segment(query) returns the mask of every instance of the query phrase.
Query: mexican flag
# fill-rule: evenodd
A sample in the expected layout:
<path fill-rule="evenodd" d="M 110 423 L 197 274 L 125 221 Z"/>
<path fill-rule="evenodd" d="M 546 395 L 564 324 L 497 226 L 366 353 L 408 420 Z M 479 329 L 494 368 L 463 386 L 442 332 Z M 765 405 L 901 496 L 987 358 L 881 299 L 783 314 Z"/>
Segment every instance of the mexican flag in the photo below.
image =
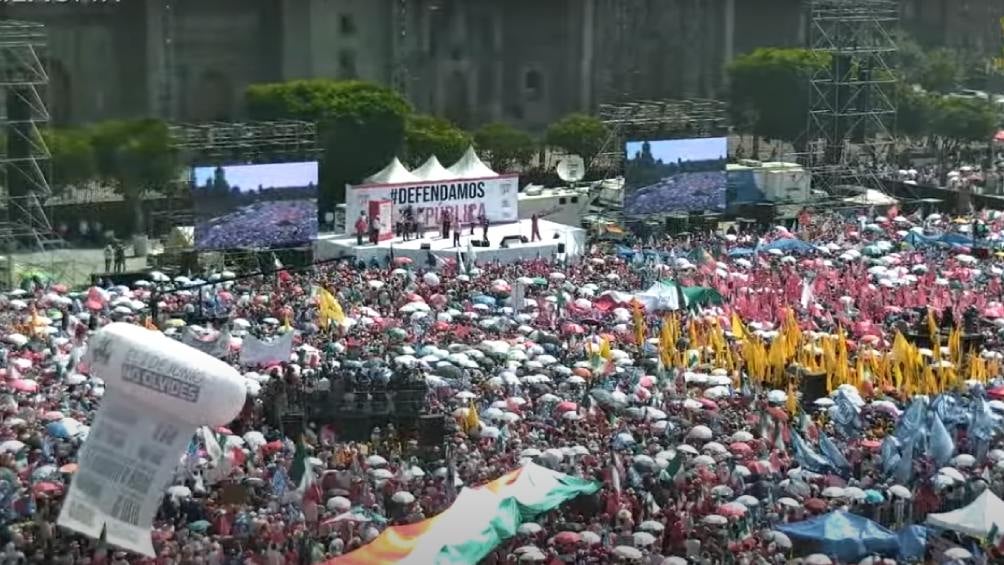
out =
<path fill-rule="evenodd" d="M 302 437 L 296 444 L 293 461 L 290 470 L 289 476 L 290 480 L 296 487 L 294 492 L 299 500 L 305 500 L 312 499 L 316 502 L 322 499 L 320 488 L 316 481 L 316 477 L 309 459 Z"/>
<path fill-rule="evenodd" d="M 421 522 L 388 528 L 370 543 L 346 555 L 327 560 L 324 565 L 386 565 L 398 563 L 410 563 L 426 565 L 449 565 L 461 563 L 477 563 L 504 541 L 516 535 L 520 525 L 582 494 L 594 494 L 601 486 L 597 483 L 559 473 L 531 463 L 481 486 L 462 490 L 455 502 L 444 512 Z"/>

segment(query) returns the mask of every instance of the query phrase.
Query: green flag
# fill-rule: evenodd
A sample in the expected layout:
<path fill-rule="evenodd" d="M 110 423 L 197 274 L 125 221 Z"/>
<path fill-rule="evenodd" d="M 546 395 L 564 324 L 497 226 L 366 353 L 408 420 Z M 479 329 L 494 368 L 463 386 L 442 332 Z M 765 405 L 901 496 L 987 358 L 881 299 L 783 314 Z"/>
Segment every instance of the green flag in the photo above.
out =
<path fill-rule="evenodd" d="M 660 474 L 660 480 L 664 482 L 674 482 L 683 471 L 684 465 L 684 455 L 682 451 L 677 451 L 675 457 L 671 460 L 667 466 Z"/>

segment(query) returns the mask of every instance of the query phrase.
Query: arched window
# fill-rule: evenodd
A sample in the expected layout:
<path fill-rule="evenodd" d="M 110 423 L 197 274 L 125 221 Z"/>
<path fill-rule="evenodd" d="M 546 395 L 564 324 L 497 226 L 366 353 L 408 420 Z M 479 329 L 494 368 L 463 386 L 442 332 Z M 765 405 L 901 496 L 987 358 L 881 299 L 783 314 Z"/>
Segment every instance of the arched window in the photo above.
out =
<path fill-rule="evenodd" d="M 534 69 L 530 69 L 524 73 L 523 88 L 525 97 L 529 101 L 538 101 L 543 98 L 544 90 L 544 82 L 542 73 L 538 70 Z"/>

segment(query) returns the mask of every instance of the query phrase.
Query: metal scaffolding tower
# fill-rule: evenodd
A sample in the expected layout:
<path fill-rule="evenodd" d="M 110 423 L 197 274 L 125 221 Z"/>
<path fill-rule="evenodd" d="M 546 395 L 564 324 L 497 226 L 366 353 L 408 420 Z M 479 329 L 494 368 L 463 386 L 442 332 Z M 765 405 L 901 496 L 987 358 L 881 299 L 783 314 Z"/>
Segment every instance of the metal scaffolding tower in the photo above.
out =
<path fill-rule="evenodd" d="M 894 0 L 810 0 L 810 33 L 811 49 L 828 63 L 810 78 L 810 96 L 804 162 L 813 173 L 817 186 L 827 190 L 849 187 L 882 188 L 878 178 L 879 164 L 887 158 L 894 142 L 893 131 L 896 114 L 894 88 L 897 81 L 890 64 L 897 47 L 891 33 L 898 21 L 898 3 Z"/>
<path fill-rule="evenodd" d="M 0 22 L 0 244 L 8 254 L 25 247 L 41 250 L 59 245 L 61 241 L 55 235 L 48 219 L 44 204 L 50 195 L 50 154 L 41 132 L 50 119 L 46 101 L 49 78 L 45 63 L 47 59 L 47 37 L 43 24 L 8 20 Z"/>
<path fill-rule="evenodd" d="M 682 100 L 651 100 L 630 102 L 618 104 L 600 104 L 599 117 L 607 126 L 610 133 L 597 159 L 614 169 L 618 168 L 624 157 L 624 149 L 626 141 L 665 138 L 689 138 L 723 136 L 727 134 L 729 125 L 728 120 L 727 105 L 721 101 L 710 99 L 686 99 Z"/>

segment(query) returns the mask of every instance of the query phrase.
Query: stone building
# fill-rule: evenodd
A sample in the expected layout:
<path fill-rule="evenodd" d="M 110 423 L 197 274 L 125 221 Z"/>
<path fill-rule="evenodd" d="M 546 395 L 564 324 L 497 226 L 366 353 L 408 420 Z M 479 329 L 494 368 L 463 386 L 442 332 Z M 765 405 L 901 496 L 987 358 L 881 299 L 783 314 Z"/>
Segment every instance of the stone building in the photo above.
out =
<path fill-rule="evenodd" d="M 568 111 L 590 111 L 603 101 L 722 95 L 725 91 L 725 67 L 735 55 L 763 45 L 804 45 L 806 27 L 802 0 L 118 0 L 75 3 L 0 3 L 0 17 L 43 22 L 49 30 L 50 102 L 55 122 L 78 123 L 117 117 L 154 116 L 177 120 L 238 119 L 242 113 L 242 93 L 248 84 L 310 77 L 357 78 L 393 85 L 403 90 L 418 109 L 448 117 L 464 127 L 499 119 L 535 130 Z M 946 38 L 962 36 L 959 26 L 970 25 L 960 16 L 939 20 L 937 5 L 989 6 L 992 0 L 904 0 L 904 15 L 928 26 L 942 25 Z"/>

